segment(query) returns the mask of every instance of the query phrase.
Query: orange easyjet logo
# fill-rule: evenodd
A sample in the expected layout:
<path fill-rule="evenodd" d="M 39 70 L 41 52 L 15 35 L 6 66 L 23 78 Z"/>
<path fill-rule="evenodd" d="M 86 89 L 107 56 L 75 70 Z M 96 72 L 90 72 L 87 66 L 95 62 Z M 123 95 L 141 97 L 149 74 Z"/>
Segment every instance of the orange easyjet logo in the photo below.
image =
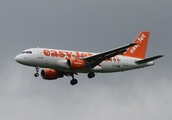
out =
<path fill-rule="evenodd" d="M 131 50 L 130 49 L 131 54 L 132 52 L 133 54 L 140 45 L 146 37 L 147 36 L 143 34 L 142 33 L 140 37 L 138 37 L 138 39 L 134 42 L 137 43 L 135 46 L 133 46 Z"/>
<path fill-rule="evenodd" d="M 44 55 L 47 56 L 56 57 L 65 58 L 66 60 L 72 58 L 78 59 L 81 58 L 90 57 L 88 56 L 93 56 L 93 54 L 89 52 L 88 53 L 84 52 L 86 53 L 76 51 L 74 52 L 64 51 L 60 51 L 52 50 L 44 49 L 43 52 Z M 109 62 L 118 62 L 118 63 L 122 60 L 118 58 L 120 57 L 115 56 L 111 58 L 110 58 L 104 61 Z"/>
<path fill-rule="evenodd" d="M 73 54 L 73 52 L 63 51 L 49 50 L 45 49 L 44 51 L 43 49 L 43 52 L 45 56 L 58 57 L 62 58 L 67 57 L 70 59 L 71 57 L 72 59 L 72 57 L 77 59 L 78 58 L 83 58 L 88 57 L 94 55 L 88 52 L 89 53 L 83 53 L 75 51 Z"/>

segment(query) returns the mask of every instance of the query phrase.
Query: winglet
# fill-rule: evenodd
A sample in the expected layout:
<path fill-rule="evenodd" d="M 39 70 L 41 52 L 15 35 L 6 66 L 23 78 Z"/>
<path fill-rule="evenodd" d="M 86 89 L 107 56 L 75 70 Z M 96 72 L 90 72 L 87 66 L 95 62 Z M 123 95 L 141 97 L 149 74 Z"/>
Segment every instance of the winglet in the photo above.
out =
<path fill-rule="evenodd" d="M 124 56 L 128 56 L 137 58 L 144 59 L 146 55 L 147 46 L 148 44 L 149 36 L 150 32 L 144 31 L 142 31 L 134 41 L 133 44 L 137 44 L 135 45 L 134 46 L 129 48 L 124 54 Z"/>

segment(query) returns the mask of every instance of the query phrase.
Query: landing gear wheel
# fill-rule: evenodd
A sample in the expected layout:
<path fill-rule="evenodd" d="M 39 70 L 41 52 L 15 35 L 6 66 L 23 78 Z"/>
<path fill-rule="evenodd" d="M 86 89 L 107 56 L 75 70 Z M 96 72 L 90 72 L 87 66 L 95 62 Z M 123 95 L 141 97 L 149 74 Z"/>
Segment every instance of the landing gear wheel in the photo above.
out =
<path fill-rule="evenodd" d="M 75 79 L 74 79 L 70 81 L 70 84 L 73 85 L 77 84 L 79 82 Z"/>
<path fill-rule="evenodd" d="M 90 72 L 89 74 L 88 72 L 88 78 L 90 78 L 90 79 L 94 77 L 95 77 L 95 73 L 94 72 Z"/>
<path fill-rule="evenodd" d="M 35 73 L 34 76 L 37 77 L 39 76 L 39 73 Z"/>

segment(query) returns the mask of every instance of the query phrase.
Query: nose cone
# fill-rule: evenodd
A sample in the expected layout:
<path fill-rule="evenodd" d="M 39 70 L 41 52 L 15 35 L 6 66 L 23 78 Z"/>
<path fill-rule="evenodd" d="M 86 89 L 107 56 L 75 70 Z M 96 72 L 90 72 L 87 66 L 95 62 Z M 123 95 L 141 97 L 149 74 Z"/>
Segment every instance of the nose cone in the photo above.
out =
<path fill-rule="evenodd" d="M 17 55 L 15 58 L 15 59 L 18 63 L 22 63 L 23 60 L 22 59 L 21 55 Z"/>
<path fill-rule="evenodd" d="M 20 54 L 15 57 L 16 62 L 17 62 L 23 65 L 28 65 L 28 66 L 32 65 L 32 58 L 28 56 L 23 54 Z"/>

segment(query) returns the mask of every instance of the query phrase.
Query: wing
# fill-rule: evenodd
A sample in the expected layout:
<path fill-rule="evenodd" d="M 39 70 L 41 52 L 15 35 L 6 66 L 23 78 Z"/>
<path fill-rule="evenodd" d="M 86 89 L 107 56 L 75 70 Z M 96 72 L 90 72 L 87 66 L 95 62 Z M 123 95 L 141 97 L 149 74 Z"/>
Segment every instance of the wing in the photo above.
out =
<path fill-rule="evenodd" d="M 127 51 L 128 48 L 133 46 L 137 44 L 134 43 L 132 43 L 121 47 L 109 50 L 95 55 L 82 59 L 85 60 L 86 64 L 90 66 L 92 67 L 90 68 L 93 68 L 97 65 L 101 63 L 103 61 L 117 55 L 122 54 Z"/>

